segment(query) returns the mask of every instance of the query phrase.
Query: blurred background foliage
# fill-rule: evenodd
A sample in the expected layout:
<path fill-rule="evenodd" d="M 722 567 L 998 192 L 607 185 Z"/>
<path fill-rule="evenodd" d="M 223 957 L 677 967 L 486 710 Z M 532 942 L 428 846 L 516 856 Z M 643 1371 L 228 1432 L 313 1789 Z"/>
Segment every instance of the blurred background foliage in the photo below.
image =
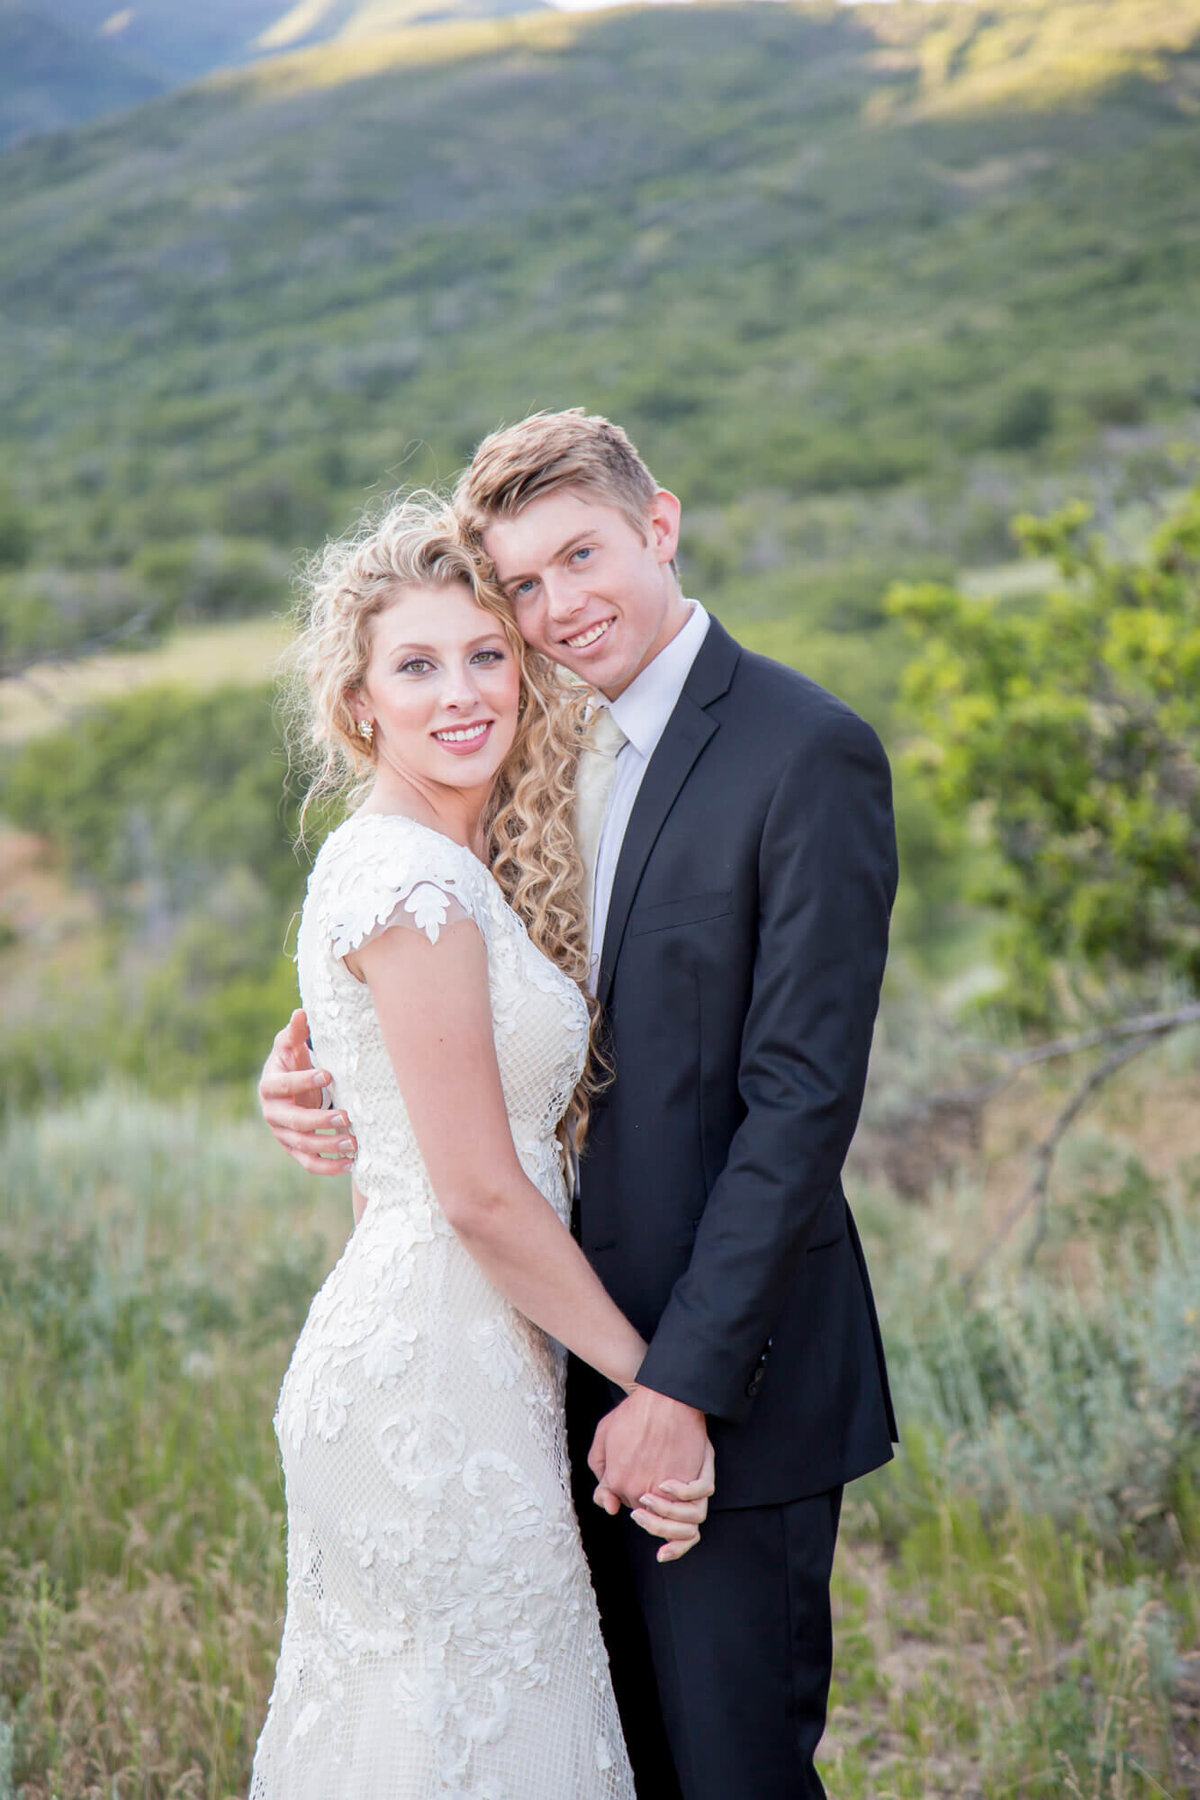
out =
<path fill-rule="evenodd" d="M 1111 553 L 1141 554 L 1155 515 L 1194 475 L 1199 422 L 1200 0 L 1012 0 L 1012 5 L 707 7 L 467 20 L 396 31 L 396 10 L 313 13 L 319 46 L 271 54 L 82 129 L 26 137 L 4 156 L 0 219 L 0 667 L 33 674 L 0 690 L 6 815 L 53 849 L 95 902 L 105 945 L 59 989 L 13 990 L 5 1052 L 16 1092 L 66 1091 L 114 1064 L 162 1083 L 248 1075 L 287 986 L 281 947 L 305 874 L 286 846 L 289 809 L 265 700 L 212 698 L 223 673 L 246 689 L 271 673 L 261 640 L 235 626 L 285 609 L 293 560 L 393 484 L 448 480 L 486 428 L 535 407 L 580 403 L 615 415 L 685 503 L 685 583 L 750 643 L 802 666 L 869 716 L 895 751 L 921 725 L 900 684 L 912 644 L 884 598 L 896 580 L 1028 606 L 1053 580 L 1053 545 L 1022 561 L 1011 518 L 1085 500 Z M 897 793 L 906 877 L 896 926 L 902 951 L 939 978 L 980 963 L 980 855 L 937 814 L 944 798 L 900 764 Z M 172 699 L 119 698 L 77 727 L 88 680 L 54 685 L 44 660 L 106 647 L 113 653 L 219 627 Z M 217 8 L 206 48 L 182 46 L 179 8 L 149 8 L 134 22 L 163 82 L 250 54 L 261 31 L 294 43 L 299 23 L 266 6 L 240 20 Z M 245 1031 L 203 1026 L 204 991 L 228 984 L 239 943 Z M 53 933 L 45 912 L 0 891 L 15 954 Z M 195 1002 L 194 1022 L 178 1033 L 153 996 L 156 960 Z M 80 728 L 96 794 L 69 807 L 56 788 Z M 223 945 L 208 894 L 236 892 Z M 197 748 L 185 780 L 162 737 Z M 31 705 L 39 671 L 60 710 Z"/>
<path fill-rule="evenodd" d="M 1015 531 L 1029 553 L 1051 558 L 1056 578 L 1044 597 L 1008 608 L 932 584 L 895 588 L 888 603 L 922 645 L 904 680 L 905 693 L 927 734 L 907 755 L 945 819 L 973 822 L 978 853 L 971 871 L 974 894 L 1005 921 L 995 947 L 1003 975 L 1003 1001 L 1021 1024 L 1044 1026 L 1068 1011 L 1095 1011 L 1116 999 L 1129 1007 L 1129 987 L 1148 982 L 1150 998 L 1165 980 L 1193 997 L 1200 992 L 1200 488 L 1153 533 L 1143 560 L 1117 560 L 1090 526 L 1089 508 L 1077 505 L 1047 520 L 1019 519 Z"/>
<path fill-rule="evenodd" d="M 707 5 L 571 14 L 448 0 L 424 23 L 419 0 L 214 0 L 201 10 L 161 0 L 113 13 L 107 0 L 0 0 L 0 650 L 0 1033 L 7 1114 L 0 1238 L 0 1800 L 123 1794 L 216 1800 L 243 1785 L 273 1666 L 282 1590 L 280 1497 L 269 1411 L 294 1332 L 346 1229 L 341 1193 L 303 1182 L 250 1121 L 252 1075 L 296 995 L 289 953 L 307 867 L 272 687 L 295 562 L 395 485 L 449 481 L 485 430 L 537 407 L 579 404 L 616 416 L 685 507 L 684 582 L 747 644 L 805 669 L 873 721 L 893 757 L 904 883 L 852 1189 L 873 1257 L 906 1434 L 899 1462 L 852 1493 L 838 1568 L 839 1654 L 826 1767 L 835 1800 L 1070 1794 L 1081 1800 L 1200 1794 L 1200 1320 L 1198 1031 L 1159 1044 L 1062 1143 L 1031 1269 L 1000 1252 L 1003 1220 L 1021 1216 L 1028 1164 L 1078 1078 L 1052 1063 L 982 1105 L 1024 1040 L 1196 1000 L 1200 957 L 1200 0 L 990 0 L 986 3 Z"/>

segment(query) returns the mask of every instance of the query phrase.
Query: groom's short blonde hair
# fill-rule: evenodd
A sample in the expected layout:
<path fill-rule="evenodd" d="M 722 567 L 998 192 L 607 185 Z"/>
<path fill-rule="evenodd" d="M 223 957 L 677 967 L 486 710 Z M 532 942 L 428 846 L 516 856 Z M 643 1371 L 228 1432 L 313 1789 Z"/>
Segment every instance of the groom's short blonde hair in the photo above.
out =
<path fill-rule="evenodd" d="M 641 536 L 647 533 L 647 512 L 659 487 L 625 432 L 606 418 L 576 408 L 558 412 L 539 412 L 514 425 L 494 431 L 480 443 L 456 487 L 453 507 L 468 535 L 478 541 L 493 519 L 514 517 L 535 500 L 569 487 L 618 509 Z"/>

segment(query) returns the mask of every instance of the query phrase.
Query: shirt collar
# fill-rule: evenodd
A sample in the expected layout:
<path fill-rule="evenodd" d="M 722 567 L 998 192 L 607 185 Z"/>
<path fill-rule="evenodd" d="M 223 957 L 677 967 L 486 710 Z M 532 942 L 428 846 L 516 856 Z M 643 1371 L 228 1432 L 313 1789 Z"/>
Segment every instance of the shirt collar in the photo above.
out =
<path fill-rule="evenodd" d="M 616 699 L 609 704 L 612 717 L 641 756 L 648 759 L 655 748 L 678 702 L 688 675 L 707 633 L 710 616 L 696 600 L 686 600 L 690 615 L 679 631 Z"/>

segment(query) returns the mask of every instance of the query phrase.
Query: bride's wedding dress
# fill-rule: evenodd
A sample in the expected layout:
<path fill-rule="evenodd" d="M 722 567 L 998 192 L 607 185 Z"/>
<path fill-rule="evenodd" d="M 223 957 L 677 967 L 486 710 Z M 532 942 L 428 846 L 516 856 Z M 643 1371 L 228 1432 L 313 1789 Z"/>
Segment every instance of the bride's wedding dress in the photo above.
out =
<path fill-rule="evenodd" d="M 569 1487 L 564 1437 L 562 1352 L 493 1288 L 455 1236 L 434 1198 L 366 988 L 340 959 L 392 924 L 425 933 L 434 957 L 442 930 L 469 917 L 486 940 L 496 1050 L 513 1138 L 525 1172 L 565 1222 L 570 1212 L 556 1130 L 584 1063 L 588 1015 L 579 990 L 534 947 L 488 871 L 462 846 L 403 816 L 356 815 L 328 838 L 312 872 L 297 945 L 300 985 L 319 1062 L 334 1073 L 337 1104 L 352 1117 L 359 1145 L 355 1177 L 368 1205 L 341 1258 L 314 1300 L 284 1380 L 275 1421 L 286 1478 L 288 1527 L 287 1611 L 273 1694 L 254 1762 L 250 1800 L 634 1800 L 633 1789 Z"/>

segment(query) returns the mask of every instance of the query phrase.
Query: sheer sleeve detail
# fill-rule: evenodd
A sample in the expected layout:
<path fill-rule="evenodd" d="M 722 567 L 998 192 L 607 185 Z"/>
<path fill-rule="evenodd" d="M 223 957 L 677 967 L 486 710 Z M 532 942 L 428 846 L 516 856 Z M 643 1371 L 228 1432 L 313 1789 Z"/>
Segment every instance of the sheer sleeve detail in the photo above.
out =
<path fill-rule="evenodd" d="M 327 843 L 321 882 L 328 942 L 334 956 L 340 959 L 394 927 L 419 931 L 435 946 L 448 926 L 469 918 L 487 938 L 489 874 L 467 849 L 407 819 L 374 815 L 352 822 Z"/>
<path fill-rule="evenodd" d="M 403 927 L 424 933 L 431 944 L 436 944 L 442 931 L 448 926 L 463 920 L 475 920 L 472 911 L 445 882 L 421 879 L 405 889 L 396 889 L 372 902 L 352 919 L 344 915 L 332 920 L 331 939 L 334 954 L 340 957 L 360 948 L 393 927 Z"/>

